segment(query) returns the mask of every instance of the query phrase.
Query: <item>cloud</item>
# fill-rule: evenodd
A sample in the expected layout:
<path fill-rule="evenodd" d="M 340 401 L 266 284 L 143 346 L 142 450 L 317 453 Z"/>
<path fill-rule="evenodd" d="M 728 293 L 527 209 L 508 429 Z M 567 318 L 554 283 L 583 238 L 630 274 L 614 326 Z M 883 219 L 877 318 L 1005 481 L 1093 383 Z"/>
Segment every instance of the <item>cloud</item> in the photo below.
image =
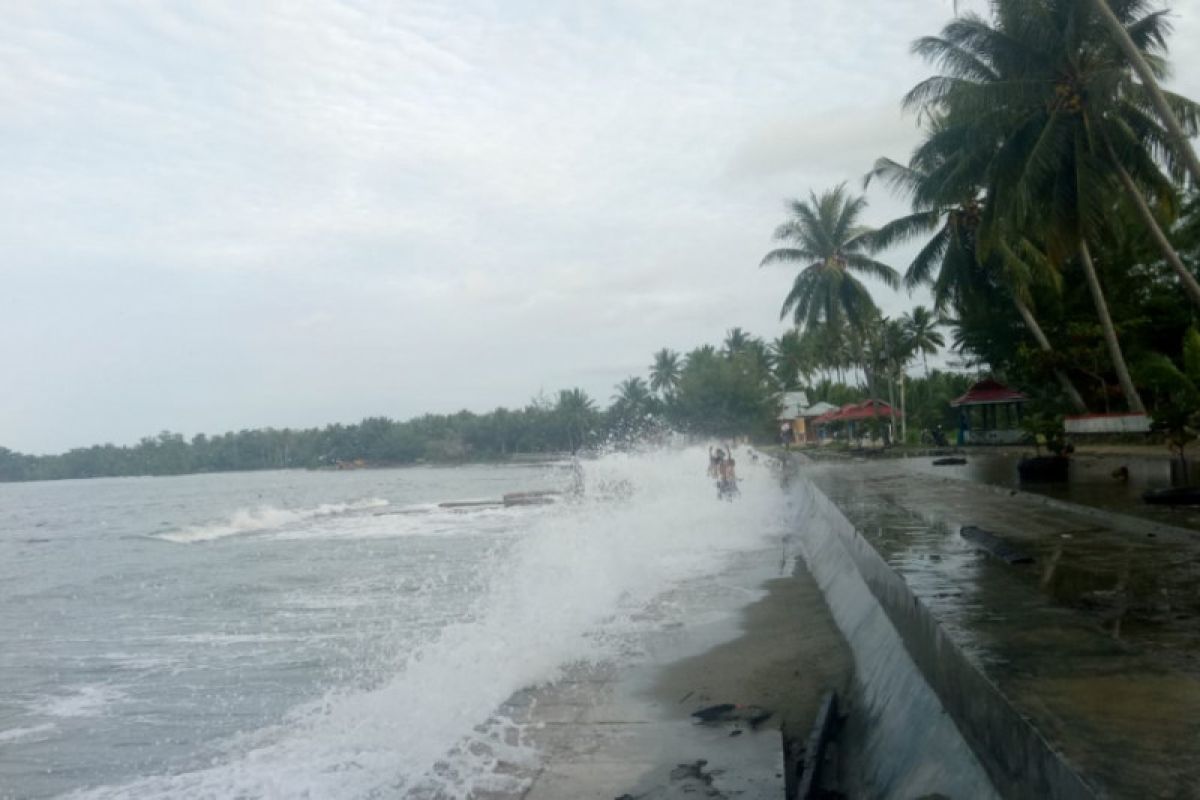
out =
<path fill-rule="evenodd" d="M 904 115 L 893 102 L 875 107 L 853 107 L 834 109 L 811 116 L 769 121 L 753 132 L 734 154 L 728 169 L 728 179 L 736 181 L 756 181 L 782 175 L 820 178 L 836 181 L 852 176 L 860 179 L 877 157 L 888 155 L 903 161 L 919 141 L 918 131 L 913 118 Z"/>
<path fill-rule="evenodd" d="M 260 425 L 300 425 L 522 403 L 538 390 L 577 384 L 604 400 L 617 380 L 644 370 L 654 349 L 715 341 L 734 325 L 776 336 L 778 307 L 792 275 L 756 267 L 787 198 L 859 178 L 878 155 L 905 156 L 912 142 L 911 121 L 899 118 L 898 99 L 927 69 L 908 54 L 908 42 L 948 19 L 950 0 L 887 0 L 839 5 L 766 0 L 750 8 L 717 1 L 618 0 L 603 4 L 359 2 L 292 0 L 163 5 L 119 0 L 83 5 L 49 0 L 11 4 L 0 19 L 0 95 L 8 112 L 0 121 L 0 257 L 6 283 L 0 306 L 7 378 L 21 390 L 0 394 L 0 444 L 39 452 L 103 440 L 130 441 L 166 427 L 190 433 Z M 1195 57 L 1179 45 L 1194 31 L 1200 0 L 1175 3 L 1177 87 L 1197 95 Z M 882 221 L 903 204 L 872 186 L 868 221 Z M 880 292 L 890 314 L 907 308 L 908 299 Z"/>

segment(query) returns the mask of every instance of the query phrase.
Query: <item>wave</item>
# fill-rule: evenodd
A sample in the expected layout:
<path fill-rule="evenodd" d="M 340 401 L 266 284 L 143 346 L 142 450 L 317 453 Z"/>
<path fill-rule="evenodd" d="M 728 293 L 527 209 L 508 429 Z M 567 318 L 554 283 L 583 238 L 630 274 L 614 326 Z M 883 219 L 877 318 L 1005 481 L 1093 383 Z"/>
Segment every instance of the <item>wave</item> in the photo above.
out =
<path fill-rule="evenodd" d="M 97 717 L 103 715 L 105 707 L 127 698 L 126 692 L 113 686 L 102 684 L 93 684 L 76 687 L 67 694 L 42 697 L 30 705 L 30 710 L 43 716 L 63 718 Z"/>
<path fill-rule="evenodd" d="M 156 798 L 224 796 L 299 796 L 341 798 L 391 796 L 475 797 L 475 782 L 496 778 L 487 764 L 474 764 L 473 748 L 461 745 L 478 738 L 493 752 L 514 738 L 505 760 L 532 758 L 519 725 L 497 713 L 516 690 L 556 678 L 567 663 L 625 657 L 621 642 L 646 623 L 644 610 L 673 586 L 720 575 L 738 554 L 777 543 L 785 507 L 782 493 L 762 465 L 746 464 L 741 497 L 734 503 L 718 502 L 712 482 L 704 476 L 708 455 L 698 448 L 631 455 L 613 454 L 584 464 L 586 487 L 583 497 L 513 518 L 507 543 L 481 556 L 475 568 L 482 587 L 470 609 L 413 642 L 379 680 L 330 687 L 325 695 L 295 708 L 280 723 L 246 733 L 210 765 L 192 772 L 145 776 L 123 785 L 102 787 L 73 795 L 88 798 Z M 438 580 L 435 563 L 430 563 L 431 580 Z"/>
<path fill-rule="evenodd" d="M 45 723 L 33 726 L 13 728 L 4 731 L 0 731 L 0 743 L 11 743 L 36 737 L 48 738 L 45 736 L 57 730 L 57 726 L 52 723 Z"/>
<path fill-rule="evenodd" d="M 311 519 L 368 510 L 389 505 L 389 501 L 378 498 L 371 498 L 355 502 L 322 504 L 312 508 L 296 509 L 283 509 L 267 505 L 252 509 L 241 509 L 233 513 L 229 519 L 219 523 L 189 527 L 166 533 L 160 534 L 155 537 L 170 542 L 186 544 L 210 541 L 245 533 L 275 530 Z"/>

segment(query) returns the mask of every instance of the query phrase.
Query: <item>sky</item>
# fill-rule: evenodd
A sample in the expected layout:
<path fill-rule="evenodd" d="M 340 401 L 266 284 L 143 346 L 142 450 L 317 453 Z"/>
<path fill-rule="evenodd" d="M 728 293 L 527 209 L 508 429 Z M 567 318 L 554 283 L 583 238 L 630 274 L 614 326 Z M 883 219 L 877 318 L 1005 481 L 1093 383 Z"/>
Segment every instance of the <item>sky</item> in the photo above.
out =
<path fill-rule="evenodd" d="M 778 311 L 794 274 L 785 267 L 757 267 L 786 211 L 784 201 L 848 181 L 855 190 L 877 156 L 905 159 L 916 142 L 914 120 L 901 114 L 899 97 L 931 70 L 907 50 L 914 37 L 936 32 L 951 16 L 952 0 L 762 0 L 748 5 L 716 0 L 460 0 L 442 3 L 363 0 L 209 0 L 205 3 L 7 0 L 0 29 L 0 446 L 40 454 L 103 442 L 126 444 L 165 429 L 191 435 L 266 426 L 289 427 L 523 405 L 536 395 L 578 386 L 606 405 L 618 380 L 646 373 L 655 350 L 718 343 L 734 325 L 771 339 L 786 330 Z M 1174 1 L 1173 88 L 1200 98 L 1200 54 L 1182 43 L 1200 41 L 1200 0 Z M 879 224 L 906 210 L 903 202 L 872 185 L 864 222 Z M 895 293 L 870 284 L 886 314 L 897 315 L 928 298 Z M 898 249 L 881 258 L 902 270 L 913 250 Z"/>

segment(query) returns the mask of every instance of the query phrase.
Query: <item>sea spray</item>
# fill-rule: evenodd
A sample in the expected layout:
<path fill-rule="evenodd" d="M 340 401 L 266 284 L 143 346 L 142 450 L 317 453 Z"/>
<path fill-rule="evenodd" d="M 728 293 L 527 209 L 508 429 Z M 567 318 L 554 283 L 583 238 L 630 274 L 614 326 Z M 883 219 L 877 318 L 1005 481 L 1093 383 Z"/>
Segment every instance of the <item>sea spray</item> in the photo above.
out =
<path fill-rule="evenodd" d="M 83 793 L 87 797 L 305 796 L 334 798 L 405 794 L 415 787 L 435 785 L 444 796 L 468 796 L 472 787 L 469 765 L 446 765 L 472 750 L 463 744 L 480 730 L 511 729 L 495 712 L 517 689 L 555 679 L 565 663 L 619 657 L 613 645 L 648 603 L 679 581 L 718 573 L 732 553 L 760 547 L 777 528 L 783 498 L 766 469 L 741 458 L 742 497 L 733 503 L 718 503 L 713 483 L 705 476 L 707 454 L 697 449 L 609 455 L 584 463 L 585 493 L 550 506 L 506 511 L 504 516 L 469 513 L 458 518 L 464 536 L 475 520 L 503 520 L 507 537 L 479 554 L 470 583 L 481 589 L 451 619 L 418 639 L 404 640 L 389 670 L 372 669 L 370 681 L 352 680 L 329 688 L 321 698 L 298 706 L 278 722 L 232 738 L 212 766 L 176 774 L 159 775 Z M 418 607 L 448 576 L 440 556 L 427 562 L 425 582 L 408 598 Z M 383 516 L 359 521 L 378 535 L 395 528 L 395 521 Z M 285 524 L 314 525 L 329 527 L 316 517 Z"/>
<path fill-rule="evenodd" d="M 240 534 L 273 530 L 315 518 L 331 516 L 380 508 L 388 505 L 388 501 L 377 497 L 364 500 L 346 503 L 325 503 L 312 508 L 282 509 L 267 505 L 252 509 L 238 509 L 227 520 L 217 523 L 190 527 L 161 534 L 157 538 L 176 543 L 186 544 L 210 541 Z"/>

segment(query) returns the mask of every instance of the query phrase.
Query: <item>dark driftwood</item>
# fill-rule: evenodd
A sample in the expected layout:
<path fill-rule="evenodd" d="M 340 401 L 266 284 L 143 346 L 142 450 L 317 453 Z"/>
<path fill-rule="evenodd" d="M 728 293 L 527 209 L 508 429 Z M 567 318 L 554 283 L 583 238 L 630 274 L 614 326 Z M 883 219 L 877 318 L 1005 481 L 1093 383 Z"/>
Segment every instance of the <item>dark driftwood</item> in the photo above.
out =
<path fill-rule="evenodd" d="M 978 548 L 1010 564 L 1033 563 L 1034 558 L 991 532 L 976 526 L 963 526 L 960 530 L 960 535 Z"/>
<path fill-rule="evenodd" d="M 1063 456 L 1036 456 L 1021 459 L 1017 467 L 1020 480 L 1024 482 L 1064 482 L 1068 480 L 1068 476 L 1070 460 Z"/>
<path fill-rule="evenodd" d="M 933 460 L 932 464 L 936 466 L 961 465 L 965 465 L 967 461 L 966 457 L 954 456 L 949 457 L 944 457 Z"/>
<path fill-rule="evenodd" d="M 1149 504 L 1175 506 L 1180 505 L 1200 505 L 1200 487 L 1178 487 L 1146 491 L 1143 495 L 1143 501 Z"/>

